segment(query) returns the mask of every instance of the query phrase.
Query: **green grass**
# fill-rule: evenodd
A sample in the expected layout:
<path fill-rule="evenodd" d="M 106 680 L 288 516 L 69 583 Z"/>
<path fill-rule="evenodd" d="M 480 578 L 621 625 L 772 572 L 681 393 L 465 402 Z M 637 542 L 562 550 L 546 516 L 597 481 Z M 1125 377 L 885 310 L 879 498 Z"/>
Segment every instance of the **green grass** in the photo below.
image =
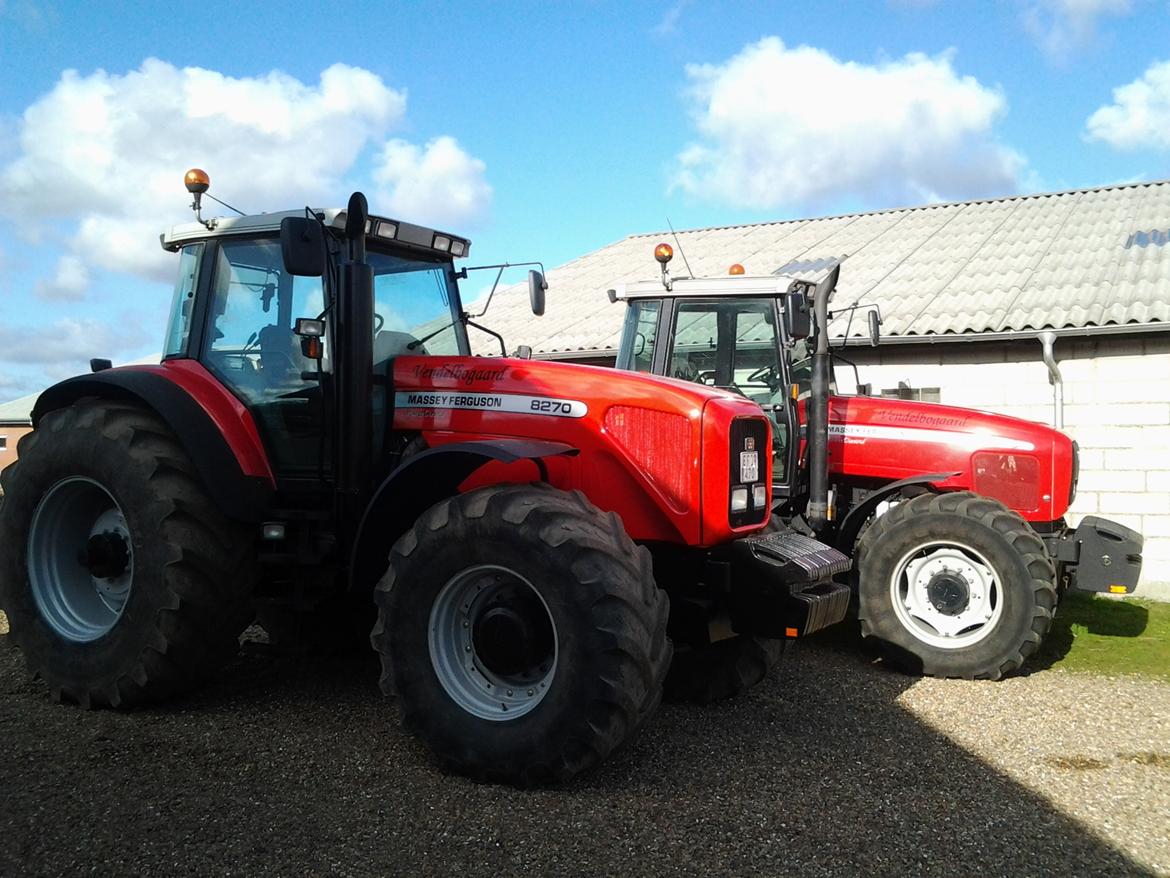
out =
<path fill-rule="evenodd" d="M 1071 671 L 1108 675 L 1131 674 L 1170 680 L 1170 604 L 1136 599 L 1117 600 L 1086 593 L 1066 594 L 1059 607 L 1052 628 L 1040 650 L 1030 663 L 1033 668 L 1052 667 Z"/>

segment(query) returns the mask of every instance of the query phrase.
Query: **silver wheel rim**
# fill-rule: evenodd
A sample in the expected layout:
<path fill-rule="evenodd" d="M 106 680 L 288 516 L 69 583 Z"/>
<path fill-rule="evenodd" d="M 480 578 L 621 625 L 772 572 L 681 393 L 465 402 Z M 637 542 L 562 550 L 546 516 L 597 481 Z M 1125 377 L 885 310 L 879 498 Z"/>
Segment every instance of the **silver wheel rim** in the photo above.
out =
<path fill-rule="evenodd" d="M 528 580 L 508 568 L 494 565 L 479 565 L 460 572 L 442 587 L 432 607 L 429 623 L 428 644 L 432 667 L 443 689 L 461 709 L 479 718 L 494 721 L 510 721 L 529 713 L 541 702 L 549 690 L 556 670 L 559 648 L 556 627 L 546 602 Z M 497 660 L 494 670 L 482 643 L 476 643 L 489 612 L 523 604 L 538 625 L 541 611 L 551 631 L 551 646 L 520 668 L 501 671 Z"/>
<path fill-rule="evenodd" d="M 994 568 L 983 554 L 962 543 L 932 541 L 920 545 L 905 553 L 895 566 L 889 585 L 890 597 L 899 622 L 919 641 L 941 649 L 961 649 L 979 642 L 991 634 L 1002 616 L 1004 604 L 1004 592 Z"/>
<path fill-rule="evenodd" d="M 27 557 L 28 576 L 32 595 L 43 619 L 56 634 L 71 642 L 91 642 L 107 634 L 121 618 L 130 594 L 134 569 L 131 535 L 122 511 L 110 493 L 97 482 L 85 477 L 71 477 L 58 482 L 47 491 L 38 503 L 30 526 Z"/>

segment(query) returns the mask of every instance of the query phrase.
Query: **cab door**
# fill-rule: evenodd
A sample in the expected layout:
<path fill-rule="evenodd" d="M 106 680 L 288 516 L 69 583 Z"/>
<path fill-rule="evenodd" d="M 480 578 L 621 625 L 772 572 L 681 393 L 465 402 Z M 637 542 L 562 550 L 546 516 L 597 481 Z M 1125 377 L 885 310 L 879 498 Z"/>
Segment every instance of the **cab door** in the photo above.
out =
<path fill-rule="evenodd" d="M 789 496 L 792 491 L 792 477 L 796 467 L 796 449 L 791 438 L 797 436 L 795 402 L 791 396 L 787 365 L 780 352 L 776 304 L 773 298 L 714 298 L 707 300 L 674 300 L 669 346 L 662 363 L 662 374 L 734 391 L 756 402 L 773 421 L 773 492 L 780 496 Z"/>

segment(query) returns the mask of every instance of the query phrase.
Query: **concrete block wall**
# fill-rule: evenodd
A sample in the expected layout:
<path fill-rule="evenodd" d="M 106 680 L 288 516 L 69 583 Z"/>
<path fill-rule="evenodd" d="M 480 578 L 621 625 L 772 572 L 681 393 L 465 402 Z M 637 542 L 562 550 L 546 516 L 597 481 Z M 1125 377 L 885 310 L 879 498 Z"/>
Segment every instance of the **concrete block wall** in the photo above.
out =
<path fill-rule="evenodd" d="M 1170 594 L 1170 337 L 1098 337 L 1094 339 L 1058 340 L 1054 351 L 1064 380 L 1065 432 L 1077 440 L 1081 451 L 1081 475 L 1077 498 L 1068 517 L 1073 524 L 1086 514 L 1099 514 L 1140 531 L 1145 538 L 1142 586 L 1160 594 Z M 861 382 L 872 383 L 875 393 L 903 382 L 915 388 L 939 387 L 941 403 L 988 410 L 1049 424 L 1053 424 L 1053 396 L 1038 341 L 997 344 L 966 342 L 913 345 L 857 353 Z"/>

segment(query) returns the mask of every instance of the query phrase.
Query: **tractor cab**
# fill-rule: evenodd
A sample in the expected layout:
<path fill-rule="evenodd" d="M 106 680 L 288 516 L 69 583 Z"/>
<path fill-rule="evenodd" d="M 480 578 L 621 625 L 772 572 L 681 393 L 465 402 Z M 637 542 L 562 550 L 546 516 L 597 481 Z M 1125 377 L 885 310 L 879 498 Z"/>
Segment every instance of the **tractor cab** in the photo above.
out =
<path fill-rule="evenodd" d="M 463 309 L 457 282 L 469 269 L 455 270 L 453 260 L 469 255 L 470 241 L 456 235 L 386 217 L 366 215 L 356 231 L 349 228 L 356 209 L 305 210 L 203 220 L 197 208 L 208 185 L 204 172 L 192 170 L 186 182 L 194 197 L 197 221 L 173 228 L 161 237 L 163 248 L 181 254 L 163 360 L 194 360 L 211 372 L 249 410 L 260 431 L 278 487 L 287 495 L 310 498 L 333 484 L 335 471 L 351 470 L 348 484 L 360 495 L 376 476 L 385 476 L 397 461 L 401 442 L 392 432 L 389 368 L 401 356 L 470 356 L 468 326 L 477 326 Z M 349 296 L 340 274 L 359 261 L 371 289 Z M 540 272 L 530 272 L 535 306 L 544 281 Z"/>
<path fill-rule="evenodd" d="M 812 313 L 817 283 L 778 275 L 748 278 L 737 265 L 726 278 L 672 279 L 665 268 L 670 252 L 670 245 L 660 244 L 655 253 L 663 267 L 663 281 L 627 284 L 614 290 L 611 298 L 629 303 L 616 367 L 690 381 L 731 390 L 759 404 L 773 422 L 773 492 L 778 497 L 794 496 L 798 471 L 799 443 L 791 440 L 799 434 L 798 408 L 811 394 L 815 340 Z M 824 279 L 826 299 L 832 295 L 836 274 L 831 270 L 831 283 Z M 836 388 L 830 375 L 830 392 Z"/>

